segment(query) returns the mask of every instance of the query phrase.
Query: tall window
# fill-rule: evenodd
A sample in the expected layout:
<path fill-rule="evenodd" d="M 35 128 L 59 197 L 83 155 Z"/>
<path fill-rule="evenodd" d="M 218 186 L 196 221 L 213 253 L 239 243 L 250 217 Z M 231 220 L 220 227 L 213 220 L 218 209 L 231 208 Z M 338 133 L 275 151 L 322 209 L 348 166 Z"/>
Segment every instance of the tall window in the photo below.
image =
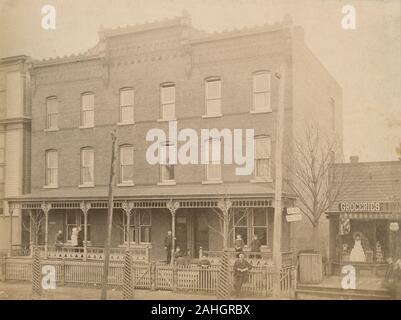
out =
<path fill-rule="evenodd" d="M 151 211 L 146 209 L 139 211 L 139 224 L 140 242 L 143 243 L 150 243 L 151 241 Z"/>
<path fill-rule="evenodd" d="M 84 219 L 83 215 L 81 211 L 68 210 L 66 211 L 65 228 L 67 237 L 66 241 L 71 241 L 71 237 L 73 228 L 76 228 L 81 227 L 82 231 L 81 230 L 83 239 L 84 237 Z M 87 241 L 91 241 L 91 214 L 88 214 L 87 219 L 88 223 L 87 224 Z"/>
<path fill-rule="evenodd" d="M 93 185 L 94 183 L 94 150 L 91 148 L 85 148 L 81 149 L 81 184 L 84 185 Z"/>
<path fill-rule="evenodd" d="M 269 137 L 255 137 L 255 156 L 254 174 L 255 178 L 260 179 L 269 179 L 271 176 L 270 168 L 271 166 L 270 162 L 271 146 L 271 141 Z"/>
<path fill-rule="evenodd" d="M 253 110 L 256 112 L 271 111 L 270 94 L 271 96 L 271 74 L 267 72 L 258 72 L 253 75 Z"/>
<path fill-rule="evenodd" d="M 161 109 L 162 119 L 165 120 L 170 120 L 175 119 L 175 84 L 171 83 L 166 83 L 161 86 Z"/>
<path fill-rule="evenodd" d="M 170 149 L 175 147 L 174 145 L 168 142 L 167 142 L 160 146 L 160 164 L 161 162 L 160 168 L 161 182 L 164 183 L 174 183 L 175 181 L 175 166 L 172 162 L 172 159 L 170 159 Z"/>
<path fill-rule="evenodd" d="M 130 226 L 129 233 L 130 231 L 129 238 L 130 242 L 132 243 L 136 242 L 136 230 L 135 219 L 135 215 L 131 215 L 130 220 Z M 122 214 L 123 218 L 123 224 L 124 242 L 126 243 L 128 242 L 127 223 L 127 217 L 125 213 Z"/>
<path fill-rule="evenodd" d="M 58 184 L 58 152 L 55 150 L 50 150 L 46 151 L 46 175 L 45 173 L 46 179 L 46 186 L 57 186 Z"/>
<path fill-rule="evenodd" d="M 120 147 L 120 182 L 123 183 L 133 183 L 134 158 L 134 150 L 133 146 L 129 145 L 124 145 Z"/>
<path fill-rule="evenodd" d="M 46 129 L 57 129 L 58 127 L 58 104 L 57 97 L 50 97 L 46 99 Z"/>
<path fill-rule="evenodd" d="M 237 235 L 241 235 L 242 240 L 243 240 L 245 245 L 248 245 L 248 220 L 247 211 L 245 210 L 236 210 L 234 213 L 234 239 L 236 239 Z"/>
<path fill-rule="evenodd" d="M 220 115 L 221 113 L 221 80 L 217 78 L 206 79 L 205 86 L 206 110 L 206 115 Z"/>
<path fill-rule="evenodd" d="M 134 90 L 131 88 L 125 88 L 120 90 L 120 122 L 123 123 L 132 123 L 134 120 Z"/>
<path fill-rule="evenodd" d="M 209 181 L 220 181 L 221 179 L 221 168 L 220 153 L 221 141 L 217 139 L 212 139 L 207 142 L 207 147 L 208 151 L 207 153 L 206 176 L 206 180 Z"/>
<path fill-rule="evenodd" d="M 92 93 L 86 93 L 81 95 L 81 126 L 84 127 L 93 127 L 94 125 L 94 94 Z"/>
<path fill-rule="evenodd" d="M 268 239 L 267 237 L 268 233 L 268 227 L 267 210 L 265 209 L 259 208 L 256 208 L 252 209 L 252 235 L 257 235 L 258 239 L 259 239 L 261 244 L 263 245 L 267 245 Z"/>

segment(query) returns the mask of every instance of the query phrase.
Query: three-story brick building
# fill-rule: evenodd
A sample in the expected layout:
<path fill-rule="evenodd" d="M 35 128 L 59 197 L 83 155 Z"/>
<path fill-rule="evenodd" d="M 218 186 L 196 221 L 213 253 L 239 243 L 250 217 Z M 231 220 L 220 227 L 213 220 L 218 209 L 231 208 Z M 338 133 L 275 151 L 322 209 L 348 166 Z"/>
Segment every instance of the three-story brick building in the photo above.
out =
<path fill-rule="evenodd" d="M 114 189 L 114 216 L 112 247 L 129 245 L 139 248 L 149 248 L 153 259 L 164 259 L 164 237 L 169 229 L 176 236 L 176 245 L 193 257 L 197 257 L 200 251 L 219 251 L 223 245 L 219 212 L 226 210 L 233 213 L 229 228 L 230 243 L 240 233 L 248 250 L 253 236 L 258 235 L 264 252 L 272 249 L 273 233 L 274 166 L 280 79 L 276 75 L 280 66 L 284 66 L 286 77 L 283 95 L 285 110 L 284 162 L 290 158 L 292 140 L 306 120 L 314 119 L 323 124 L 330 134 L 341 136 L 341 88 L 305 45 L 301 29 L 286 22 L 234 31 L 211 34 L 193 29 L 188 15 L 163 21 L 116 29 L 101 29 L 99 44 L 82 54 L 33 62 L 31 71 L 32 91 L 31 188 L 26 195 L 8 198 L 10 205 L 22 210 L 22 222 L 30 228 L 22 228 L 21 241 L 25 243 L 36 241 L 48 247 L 54 245 L 56 231 L 62 230 L 67 244 L 71 242 L 72 229 L 82 225 L 85 248 L 104 246 L 107 227 L 107 201 L 111 152 L 110 132 L 115 130 L 117 139 L 116 178 Z M 145 153 L 152 142 L 146 140 L 147 133 L 154 128 L 166 131 L 166 141 L 161 142 L 165 150 L 181 146 L 186 142 L 185 131 L 180 133 L 177 141 L 168 138 L 169 126 L 175 119 L 179 130 L 193 128 L 201 138 L 200 129 L 209 129 L 254 129 L 255 137 L 254 169 L 251 175 L 236 175 L 237 164 L 214 162 L 207 164 L 149 164 Z M 282 251 L 289 251 L 293 245 L 290 225 L 283 217 L 283 232 Z M 43 214 L 42 235 L 38 240 L 32 235 L 34 221 Z M 287 189 L 283 194 L 284 206 L 293 206 L 296 199 Z M 220 145 L 223 149 L 227 142 L 215 137 L 206 143 Z M 242 137 L 245 152 L 245 133 Z"/>

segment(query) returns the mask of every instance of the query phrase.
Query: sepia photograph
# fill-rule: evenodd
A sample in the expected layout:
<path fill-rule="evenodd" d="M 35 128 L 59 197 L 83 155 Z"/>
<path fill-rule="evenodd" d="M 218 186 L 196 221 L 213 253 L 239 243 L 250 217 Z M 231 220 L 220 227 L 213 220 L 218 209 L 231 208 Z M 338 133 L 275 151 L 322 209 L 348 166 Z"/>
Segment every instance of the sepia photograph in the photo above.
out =
<path fill-rule="evenodd" d="M 0 300 L 150 300 L 149 316 L 252 315 L 251 300 L 401 300 L 401 0 L 0 0 Z M 163 300 L 202 301 L 191 308 L 165 304 Z"/>

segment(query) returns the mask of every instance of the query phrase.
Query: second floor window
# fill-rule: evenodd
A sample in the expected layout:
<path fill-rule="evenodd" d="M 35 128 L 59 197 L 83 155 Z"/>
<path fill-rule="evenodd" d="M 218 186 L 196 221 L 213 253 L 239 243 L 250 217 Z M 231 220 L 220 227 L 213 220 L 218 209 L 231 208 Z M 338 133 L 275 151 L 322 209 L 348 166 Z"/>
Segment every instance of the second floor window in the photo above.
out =
<path fill-rule="evenodd" d="M 270 95 L 271 79 L 271 74 L 267 72 L 258 72 L 253 75 L 253 111 L 258 112 L 267 112 L 271 111 Z"/>
<path fill-rule="evenodd" d="M 170 183 L 175 182 L 175 166 L 170 160 L 170 148 L 174 148 L 174 145 L 170 144 L 171 143 L 166 143 L 160 147 L 160 172 L 161 182 L 164 183 Z"/>
<path fill-rule="evenodd" d="M 210 79 L 206 80 L 205 85 L 206 109 L 206 115 L 220 115 L 221 113 L 221 81 L 220 79 L 214 78 L 215 79 Z"/>
<path fill-rule="evenodd" d="M 220 152 L 221 152 L 220 148 L 221 144 L 220 140 L 216 139 L 213 139 L 208 141 L 207 146 L 208 152 L 207 156 L 206 173 L 206 180 L 209 181 L 220 181 L 221 179 L 221 169 Z"/>
<path fill-rule="evenodd" d="M 266 179 L 270 178 L 270 165 L 271 141 L 269 137 L 255 137 L 255 155 L 254 174 L 255 178 Z"/>
<path fill-rule="evenodd" d="M 130 123 L 134 122 L 134 90 L 131 88 L 120 89 L 120 122 L 123 123 Z"/>
<path fill-rule="evenodd" d="M 133 183 L 134 158 L 134 151 L 133 146 L 127 145 L 125 145 L 120 147 L 120 182 L 123 183 Z"/>
<path fill-rule="evenodd" d="M 94 150 L 91 148 L 83 148 L 85 149 L 81 149 L 81 184 L 84 185 L 93 185 L 94 183 Z"/>
<path fill-rule="evenodd" d="M 81 96 L 81 127 L 93 127 L 94 125 L 94 94 L 92 93 L 86 93 Z"/>
<path fill-rule="evenodd" d="M 46 129 L 57 129 L 58 127 L 58 102 L 56 97 L 50 97 L 46 99 Z"/>
<path fill-rule="evenodd" d="M 161 87 L 161 115 L 163 120 L 171 120 L 175 119 L 175 86 L 172 82 L 167 84 L 163 84 Z"/>
<path fill-rule="evenodd" d="M 56 150 L 50 150 L 46 152 L 46 175 L 45 173 L 46 179 L 46 186 L 57 186 L 58 182 L 58 154 Z"/>

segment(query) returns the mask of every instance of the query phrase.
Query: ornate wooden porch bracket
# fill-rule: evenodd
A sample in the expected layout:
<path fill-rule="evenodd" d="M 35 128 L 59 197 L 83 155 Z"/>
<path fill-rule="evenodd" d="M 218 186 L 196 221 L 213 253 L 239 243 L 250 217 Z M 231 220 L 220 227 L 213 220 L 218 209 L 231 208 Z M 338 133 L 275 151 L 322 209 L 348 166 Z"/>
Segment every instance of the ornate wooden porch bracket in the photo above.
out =
<path fill-rule="evenodd" d="M 87 231 L 88 217 L 88 213 L 91 208 L 91 203 L 86 201 L 82 201 L 80 204 L 80 208 L 84 216 L 84 259 L 86 262 L 87 254 Z"/>
<path fill-rule="evenodd" d="M 171 259 L 171 263 L 174 264 L 174 260 L 175 244 L 176 237 L 175 224 L 176 211 L 178 210 L 180 206 L 179 201 L 173 201 L 171 198 L 166 204 L 167 209 L 169 210 L 171 215 L 172 220 L 171 224 L 172 222 L 172 246 Z"/>
<path fill-rule="evenodd" d="M 130 222 L 132 210 L 134 209 L 134 204 L 132 201 L 128 201 L 126 200 L 122 202 L 121 207 L 125 213 L 126 215 L 126 223 L 127 241 L 127 247 L 129 250 L 131 241 L 130 234 L 131 236 L 130 229 Z"/>
<path fill-rule="evenodd" d="M 10 241 L 9 252 L 10 257 L 12 254 L 12 250 L 13 242 L 12 244 L 13 238 L 13 212 L 15 208 L 16 207 L 14 203 L 10 202 L 8 204 L 8 210 L 10 222 L 9 225 L 10 229 L 9 234 L 10 232 L 10 238 L 9 243 Z"/>
<path fill-rule="evenodd" d="M 43 212 L 45 216 L 45 259 L 47 259 L 48 255 L 48 216 L 49 212 L 52 207 L 51 203 L 43 202 L 41 204 L 41 209 Z"/>

